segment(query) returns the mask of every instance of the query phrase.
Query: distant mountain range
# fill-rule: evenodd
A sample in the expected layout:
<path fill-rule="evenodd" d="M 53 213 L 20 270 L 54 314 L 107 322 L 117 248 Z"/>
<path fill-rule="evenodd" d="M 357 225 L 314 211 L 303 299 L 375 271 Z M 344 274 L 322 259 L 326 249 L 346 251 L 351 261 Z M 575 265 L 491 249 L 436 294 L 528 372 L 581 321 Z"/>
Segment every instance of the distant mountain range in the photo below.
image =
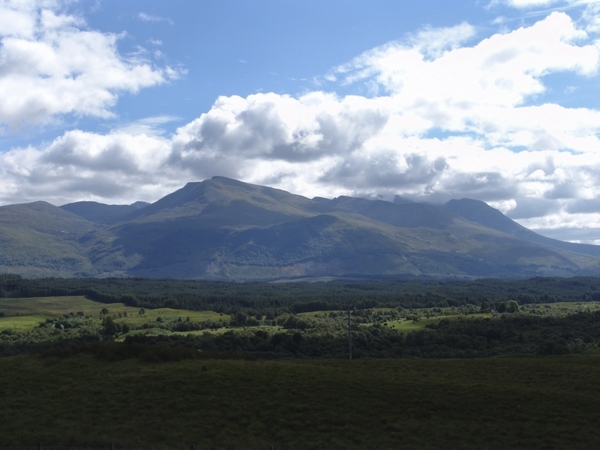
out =
<path fill-rule="evenodd" d="M 310 199 L 272 188 L 248 184 L 221 176 L 192 183 L 152 204 L 138 202 L 131 205 L 108 205 L 92 202 L 78 202 L 58 207 L 42 202 L 0 207 L 0 273 L 16 273 L 29 277 L 134 276 L 236 280 L 322 280 L 338 278 L 370 278 L 403 277 L 445 278 L 566 276 L 600 274 L 600 247 L 562 242 L 541 236 L 519 225 L 483 202 L 468 199 L 454 200 L 440 206 L 412 202 L 399 198 L 392 202 L 347 197 Z"/>

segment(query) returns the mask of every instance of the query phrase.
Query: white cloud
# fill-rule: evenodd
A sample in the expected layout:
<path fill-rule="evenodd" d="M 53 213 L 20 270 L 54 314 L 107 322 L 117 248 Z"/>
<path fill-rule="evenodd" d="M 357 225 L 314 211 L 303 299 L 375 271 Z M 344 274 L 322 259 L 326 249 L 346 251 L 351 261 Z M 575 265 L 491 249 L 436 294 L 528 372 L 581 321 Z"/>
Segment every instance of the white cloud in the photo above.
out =
<path fill-rule="evenodd" d="M 549 7 L 555 5 L 565 7 L 573 7 L 589 5 L 600 3 L 600 0 L 493 0 L 489 5 L 492 6 L 499 4 L 504 4 L 510 7 L 521 9 L 544 7 Z"/>
<path fill-rule="evenodd" d="M 166 18 L 142 12 L 138 14 L 138 18 L 143 21 L 146 22 L 166 22 L 172 25 L 175 23 L 169 18 Z"/>
<path fill-rule="evenodd" d="M 438 54 L 438 49 L 443 48 L 443 42 L 435 42 L 436 58 L 427 58 L 428 49 L 410 43 L 400 42 L 387 45 L 367 52 L 337 70 L 349 83 L 371 78 L 393 95 L 395 103 L 410 107 L 419 102 L 434 103 L 455 108 L 468 109 L 475 105 L 512 106 L 521 104 L 531 96 L 545 92 L 541 78 L 550 72 L 571 71 L 584 75 L 596 74 L 599 58 L 598 49 L 595 44 L 577 45 L 577 41 L 587 38 L 585 32 L 576 28 L 571 18 L 563 13 L 553 13 L 546 18 L 527 28 L 521 28 L 505 34 L 497 34 L 471 47 L 452 48 Z M 450 37 L 447 46 L 456 46 L 456 41 Z"/>
<path fill-rule="evenodd" d="M 596 34 L 600 32 L 600 1 L 595 2 L 590 2 L 584 11 L 582 15 L 582 21 L 585 25 L 585 28 L 587 32 Z"/>
<path fill-rule="evenodd" d="M 66 133 L 43 148 L 17 148 L 0 155 L 0 172 L 3 182 L 0 186 L 0 199 L 13 198 L 12 202 L 25 202 L 34 199 L 43 199 L 59 205 L 75 200 L 96 200 L 138 198 L 145 200 L 153 200 L 180 185 L 177 177 L 160 167 L 169 153 L 170 145 L 168 141 L 157 136 L 148 136 L 144 134 L 133 135 L 117 131 L 106 135 L 102 135 L 75 130 Z"/>
<path fill-rule="evenodd" d="M 174 70 L 154 67 L 148 62 L 134 58 L 128 59 L 119 54 L 117 47 L 118 35 L 86 29 L 83 18 L 64 12 L 66 1 L 33 0 L 25 1 L 2 0 L 0 4 L 0 128 L 17 129 L 23 126 L 47 122 L 58 116 L 69 114 L 109 117 L 120 92 L 136 92 L 142 88 L 162 83 L 171 77 L 178 76 Z"/>
<path fill-rule="evenodd" d="M 127 123 L 120 125 L 113 130 L 127 135 L 138 136 L 136 135 L 157 136 L 163 136 L 166 132 L 163 127 L 166 123 L 167 124 L 181 120 L 180 118 L 175 116 L 164 115 L 160 116 L 150 117 Z"/>
<path fill-rule="evenodd" d="M 457 133 L 469 133 L 484 141 L 486 146 L 524 147 L 534 149 L 568 149 L 574 151 L 598 151 L 598 111 L 566 108 L 551 103 L 527 107 L 527 103 L 546 91 L 544 76 L 559 72 L 569 72 L 588 77 L 596 75 L 600 58 L 598 47 L 588 40 L 585 32 L 577 28 L 571 18 L 563 13 L 554 13 L 529 27 L 525 27 L 503 34 L 497 34 L 471 47 L 454 48 L 454 40 L 450 38 L 449 49 L 429 59 L 426 52 L 411 42 L 398 42 L 369 51 L 336 70 L 337 75 L 343 75 L 348 82 L 375 82 L 389 92 L 388 102 L 393 103 L 397 111 L 393 126 L 410 135 L 430 133 L 432 129 Z M 440 32 L 442 36 L 452 34 Z"/>
<path fill-rule="evenodd" d="M 510 6 L 517 8 L 526 8 L 542 6 L 548 6 L 558 2 L 558 0 L 506 0 L 506 3 Z"/>
<path fill-rule="evenodd" d="M 586 32 L 596 34 L 600 32 L 600 0 L 492 0 L 488 6 L 490 8 L 500 5 L 505 5 L 524 12 L 522 18 L 539 16 L 547 13 L 552 10 L 563 11 L 573 10 L 582 12 L 578 21 Z M 506 22 L 507 18 L 500 16 L 493 23 L 500 24 Z"/>

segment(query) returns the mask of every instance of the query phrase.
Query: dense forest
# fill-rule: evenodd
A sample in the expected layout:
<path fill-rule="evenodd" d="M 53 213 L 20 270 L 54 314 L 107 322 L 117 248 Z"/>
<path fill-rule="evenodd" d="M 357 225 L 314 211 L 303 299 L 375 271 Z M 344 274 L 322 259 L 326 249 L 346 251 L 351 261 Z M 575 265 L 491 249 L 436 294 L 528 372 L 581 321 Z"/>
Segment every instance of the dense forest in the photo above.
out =
<path fill-rule="evenodd" d="M 191 280 L 129 278 L 97 279 L 93 278 L 69 279 L 60 278 L 26 279 L 16 275 L 0 275 L 0 298 L 14 298 L 83 295 L 92 300 L 104 303 L 123 303 L 130 306 L 150 308 L 166 307 L 193 310 L 212 310 L 229 314 L 240 311 L 272 313 L 339 310 L 351 307 L 358 309 L 381 307 L 423 308 L 486 304 L 492 305 L 513 300 L 522 305 L 539 303 L 600 301 L 600 277 L 551 278 L 536 278 L 524 280 L 485 279 L 471 281 L 434 281 L 412 280 L 356 281 L 336 281 L 325 283 L 243 283 Z"/>

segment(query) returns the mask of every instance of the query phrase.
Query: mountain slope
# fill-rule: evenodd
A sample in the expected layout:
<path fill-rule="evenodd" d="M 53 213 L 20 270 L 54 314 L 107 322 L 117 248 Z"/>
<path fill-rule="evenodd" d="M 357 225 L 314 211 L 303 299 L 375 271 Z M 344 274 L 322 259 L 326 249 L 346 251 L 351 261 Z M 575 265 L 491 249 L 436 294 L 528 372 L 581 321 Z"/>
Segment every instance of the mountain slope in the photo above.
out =
<path fill-rule="evenodd" d="M 86 253 L 78 241 L 85 235 L 98 229 L 97 225 L 45 202 L 36 202 L 28 204 L 13 205 L 0 207 L 0 272 L 17 273 L 28 276 L 83 276 L 92 275 L 96 273 Z"/>
<path fill-rule="evenodd" d="M 465 198 L 458 200 L 451 200 L 444 205 L 443 209 L 465 219 L 492 229 L 511 235 L 528 242 L 544 245 L 555 248 L 588 255 L 596 257 L 600 257 L 600 246 L 565 242 L 545 237 L 538 234 L 520 225 L 504 215 L 499 211 L 480 201 Z"/>
<path fill-rule="evenodd" d="M 457 217 L 453 214 L 431 205 L 410 202 L 394 203 L 377 200 L 370 200 L 342 196 L 332 200 L 324 199 L 317 199 L 321 203 L 327 204 L 335 208 L 354 213 L 398 227 L 409 228 L 425 227 L 436 229 L 444 229 L 453 224 Z"/>

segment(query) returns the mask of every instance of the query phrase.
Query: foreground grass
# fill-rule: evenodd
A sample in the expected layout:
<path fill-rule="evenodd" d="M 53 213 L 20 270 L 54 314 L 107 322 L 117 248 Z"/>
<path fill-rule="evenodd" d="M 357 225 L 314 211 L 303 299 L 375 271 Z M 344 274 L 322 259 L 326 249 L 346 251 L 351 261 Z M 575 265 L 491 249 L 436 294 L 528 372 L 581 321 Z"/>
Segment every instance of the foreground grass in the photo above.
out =
<path fill-rule="evenodd" d="M 600 358 L 593 356 L 545 358 L 514 358 L 463 360 L 321 360 L 291 361 L 191 360 L 169 363 L 151 363 L 132 360 L 106 363 L 87 354 L 65 359 L 14 357 L 0 359 L 0 445 L 43 442 L 115 442 L 119 447 L 156 448 L 188 448 L 191 442 L 198 448 L 321 448 L 499 449 L 514 448 L 541 449 L 600 448 L 600 409 L 598 381 L 600 374 Z"/>

